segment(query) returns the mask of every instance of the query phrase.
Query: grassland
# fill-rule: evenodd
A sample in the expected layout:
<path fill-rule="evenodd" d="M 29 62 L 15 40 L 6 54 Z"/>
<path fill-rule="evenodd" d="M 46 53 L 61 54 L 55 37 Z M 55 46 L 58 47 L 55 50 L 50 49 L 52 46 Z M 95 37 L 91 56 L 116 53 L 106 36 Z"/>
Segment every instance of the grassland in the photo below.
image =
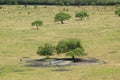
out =
<path fill-rule="evenodd" d="M 120 80 L 120 35 L 120 18 L 114 14 L 115 8 L 114 6 L 79 6 L 81 7 L 73 6 L 40 6 L 39 5 L 37 9 L 34 9 L 34 6 L 29 6 L 25 8 L 21 5 L 17 6 L 13 6 L 3 5 L 1 10 L 0 8 L 0 80 Z M 28 57 L 31 59 L 36 59 L 41 58 L 36 53 L 36 51 L 39 45 L 47 42 L 52 43 L 55 45 L 60 40 L 65 38 L 77 38 L 81 39 L 82 43 L 85 48 L 88 55 L 87 57 L 93 57 L 107 62 L 107 64 L 88 65 L 78 66 L 64 67 L 66 68 L 70 70 L 71 71 L 61 72 L 52 71 L 58 67 L 42 68 L 29 68 L 24 66 L 25 63 L 19 64 L 19 57 L 24 56 L 24 57 Z M 54 17 L 57 12 L 63 11 L 64 8 L 68 8 L 68 13 L 73 17 L 69 20 L 64 22 L 66 23 L 65 24 L 61 24 L 58 22 L 54 22 Z M 75 13 L 76 12 L 81 10 L 85 10 L 89 13 L 90 17 L 86 18 L 82 21 L 80 21 L 74 17 Z M 42 27 L 40 27 L 40 30 L 36 30 L 36 28 L 30 25 L 32 21 L 39 20 L 43 20 L 44 23 Z M 52 56 L 55 57 L 65 57 L 62 55 L 60 56 L 56 55 Z M 27 13 L 29 12 L 30 14 Z"/>

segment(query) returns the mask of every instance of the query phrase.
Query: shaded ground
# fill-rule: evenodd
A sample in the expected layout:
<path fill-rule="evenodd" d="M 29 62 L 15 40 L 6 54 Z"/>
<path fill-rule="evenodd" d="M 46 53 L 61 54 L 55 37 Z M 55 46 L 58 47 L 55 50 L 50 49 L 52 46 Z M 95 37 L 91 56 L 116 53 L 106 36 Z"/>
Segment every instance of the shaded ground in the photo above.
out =
<path fill-rule="evenodd" d="M 59 66 L 57 67 L 64 66 L 77 66 L 89 64 L 94 64 L 107 63 L 103 61 L 101 61 L 98 59 L 92 58 L 84 59 L 76 58 L 76 59 L 75 63 L 71 58 L 54 58 L 48 59 L 42 58 L 44 59 L 29 60 L 26 60 L 26 61 L 28 64 L 24 66 L 31 67 L 49 67 L 53 66 L 51 67 L 55 66 Z"/>

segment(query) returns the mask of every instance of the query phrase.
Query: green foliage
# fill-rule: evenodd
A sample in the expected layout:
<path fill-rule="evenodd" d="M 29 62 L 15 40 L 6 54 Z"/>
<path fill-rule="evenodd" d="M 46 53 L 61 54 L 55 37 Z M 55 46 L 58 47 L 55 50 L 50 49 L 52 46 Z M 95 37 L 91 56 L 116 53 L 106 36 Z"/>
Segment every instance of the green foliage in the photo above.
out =
<path fill-rule="evenodd" d="M 79 39 L 73 38 L 68 38 L 70 39 L 66 39 L 59 41 L 56 47 L 56 50 L 58 54 L 60 53 L 64 53 L 68 52 L 77 48 L 82 48 L 82 46 Z"/>
<path fill-rule="evenodd" d="M 120 16 L 120 9 L 117 9 L 115 12 L 116 15 Z"/>
<path fill-rule="evenodd" d="M 57 21 L 61 21 L 61 24 L 64 24 L 64 22 L 62 21 L 69 20 L 71 17 L 69 14 L 61 12 L 60 12 L 56 14 L 54 18 L 56 22 Z"/>
<path fill-rule="evenodd" d="M 64 53 L 68 51 L 68 46 L 67 48 L 68 40 L 62 40 L 60 41 L 59 41 L 56 47 L 57 54 L 62 53 Z"/>
<path fill-rule="evenodd" d="M 38 27 L 42 25 L 43 25 L 43 21 L 39 20 L 37 20 L 31 23 L 32 26 L 36 26 L 37 30 L 39 30 L 39 28 Z"/>
<path fill-rule="evenodd" d="M 120 7 L 120 4 L 116 4 L 115 7 L 118 7 L 116 8 Z"/>
<path fill-rule="evenodd" d="M 0 8 L 1 9 L 2 9 L 1 5 Z"/>
<path fill-rule="evenodd" d="M 83 11 L 79 11 L 81 12 L 77 12 L 75 16 L 76 17 L 80 18 L 80 20 L 83 20 L 84 17 L 88 17 L 89 15 L 88 16 L 87 12 Z"/>
<path fill-rule="evenodd" d="M 68 56 L 72 57 L 75 62 L 75 57 L 84 56 L 88 54 L 84 52 L 84 48 L 82 46 L 81 48 L 77 48 L 73 50 L 66 53 L 66 56 Z"/>
<path fill-rule="evenodd" d="M 67 6 L 71 5 L 69 4 L 71 3 L 66 3 Z"/>
<path fill-rule="evenodd" d="M 38 4 L 51 5 L 94 5 L 92 4 L 101 5 L 109 5 L 120 4 L 120 0 L 0 0 L 0 4 L 26 4 L 27 5 L 28 4 L 33 5 Z"/>
<path fill-rule="evenodd" d="M 77 57 L 87 55 L 84 51 L 83 47 L 79 48 L 77 48 L 71 51 L 67 52 L 66 56 L 76 56 Z"/>
<path fill-rule="evenodd" d="M 79 39 L 73 38 L 69 38 L 71 39 L 67 39 L 59 41 L 56 47 L 57 54 L 64 53 L 66 53 L 66 56 L 71 56 L 75 62 L 75 57 L 77 57 L 81 56 L 86 55 L 85 51 L 81 44 Z"/>
<path fill-rule="evenodd" d="M 42 46 L 38 47 L 38 49 L 37 54 L 41 56 L 46 56 L 46 58 L 49 58 L 49 56 L 53 55 L 54 50 L 54 46 L 50 44 L 46 43 Z"/>

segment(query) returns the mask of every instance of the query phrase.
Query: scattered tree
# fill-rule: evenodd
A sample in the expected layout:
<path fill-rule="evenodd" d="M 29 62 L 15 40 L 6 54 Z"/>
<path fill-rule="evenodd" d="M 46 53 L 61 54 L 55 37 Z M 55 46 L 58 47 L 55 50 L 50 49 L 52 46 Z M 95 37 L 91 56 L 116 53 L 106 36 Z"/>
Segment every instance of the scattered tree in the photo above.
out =
<path fill-rule="evenodd" d="M 50 44 L 46 43 L 42 46 L 38 47 L 38 49 L 37 54 L 41 56 L 46 56 L 46 58 L 49 58 L 49 56 L 53 55 L 54 50 L 54 46 Z"/>
<path fill-rule="evenodd" d="M 116 15 L 120 16 L 120 9 L 117 9 L 115 12 Z"/>
<path fill-rule="evenodd" d="M 80 20 L 83 20 L 84 17 L 88 17 L 89 15 L 88 16 L 87 12 L 83 11 L 79 11 L 81 12 L 77 12 L 75 16 L 76 17 L 80 18 Z"/>
<path fill-rule="evenodd" d="M 81 48 L 77 48 L 73 50 L 66 53 L 66 57 L 67 56 L 73 57 L 72 58 L 74 62 L 76 61 L 75 57 L 77 57 L 87 55 L 84 51 L 84 48 L 82 46 Z"/>
<path fill-rule="evenodd" d="M 71 17 L 69 14 L 61 12 L 60 12 L 58 13 L 57 13 L 55 17 L 54 16 L 55 21 L 61 21 L 61 24 L 64 24 L 64 22 L 62 21 L 69 20 Z"/>
<path fill-rule="evenodd" d="M 73 60 L 74 61 L 75 61 L 75 57 L 77 57 L 82 56 L 86 54 L 84 49 L 81 44 L 79 39 L 69 38 L 71 39 L 67 39 L 59 41 L 56 47 L 57 54 L 64 53 L 66 53 L 66 56 L 71 56 Z"/>
<path fill-rule="evenodd" d="M 37 20 L 31 23 L 32 26 L 36 26 L 37 30 L 39 30 L 39 26 L 42 26 L 43 25 L 43 21 L 39 20 Z"/>

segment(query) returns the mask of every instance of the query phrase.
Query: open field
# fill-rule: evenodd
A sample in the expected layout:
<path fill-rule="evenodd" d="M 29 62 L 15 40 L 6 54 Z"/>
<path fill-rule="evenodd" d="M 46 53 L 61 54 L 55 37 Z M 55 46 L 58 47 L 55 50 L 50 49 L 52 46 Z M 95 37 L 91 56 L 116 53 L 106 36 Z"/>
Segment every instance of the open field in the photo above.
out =
<path fill-rule="evenodd" d="M 120 35 L 120 17 L 119 17 L 114 14 L 115 8 L 114 6 L 79 6 L 81 7 L 75 6 L 40 6 L 39 5 L 37 9 L 34 9 L 34 6 L 28 6 L 25 9 L 23 5 L 15 6 L 1 5 L 2 9 L 0 9 L 0 80 L 120 80 Z M 43 58 L 36 54 L 37 49 L 40 44 L 48 42 L 53 44 L 56 45 L 56 43 L 60 40 L 67 38 L 80 38 L 85 49 L 88 54 L 85 58 L 88 57 L 93 57 L 104 61 L 108 63 L 106 64 L 86 65 L 78 66 L 64 67 L 66 68 L 70 70 L 71 71 L 62 72 L 52 71 L 58 67 L 42 68 L 32 68 L 24 67 L 25 63 L 19 64 L 19 59 L 21 56 L 25 57 L 29 57 L 30 59 L 34 59 Z M 66 23 L 65 24 L 61 24 L 58 22 L 54 22 L 54 18 L 55 14 L 61 11 L 63 11 L 64 7 L 68 9 L 67 13 L 68 13 L 73 17 L 69 20 L 64 22 Z M 82 21 L 80 21 L 74 17 L 76 12 L 81 10 L 85 10 L 89 13 L 90 17 L 86 18 Z M 36 30 L 36 27 L 31 26 L 31 22 L 32 22 L 39 19 L 44 21 L 43 26 L 40 27 L 40 30 Z M 64 57 L 64 55 L 55 55 L 51 57 Z"/>

